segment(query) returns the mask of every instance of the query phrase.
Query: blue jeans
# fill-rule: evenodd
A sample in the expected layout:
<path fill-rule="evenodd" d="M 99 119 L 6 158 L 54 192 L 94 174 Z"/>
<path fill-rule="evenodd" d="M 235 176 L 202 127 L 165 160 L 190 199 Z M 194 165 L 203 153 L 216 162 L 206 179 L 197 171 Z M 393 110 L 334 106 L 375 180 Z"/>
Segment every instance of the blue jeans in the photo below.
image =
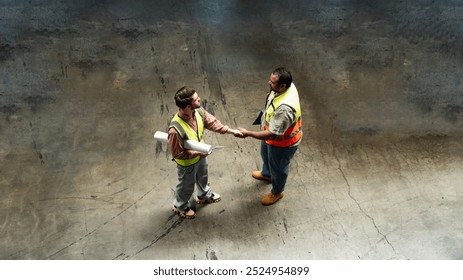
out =
<path fill-rule="evenodd" d="M 294 155 L 297 150 L 298 146 L 286 147 L 278 147 L 266 144 L 265 141 L 261 141 L 261 155 L 263 162 L 262 175 L 267 177 L 271 177 L 272 181 L 272 188 L 271 192 L 276 195 L 284 191 L 289 171 L 290 162 Z"/>
<path fill-rule="evenodd" d="M 208 184 L 208 162 L 206 158 L 201 158 L 200 161 L 193 165 L 185 167 L 177 164 L 177 168 L 178 180 L 175 190 L 174 206 L 179 209 L 184 210 L 190 206 L 189 201 L 191 197 L 194 192 L 196 185 L 196 193 L 199 198 L 208 197 L 212 196 L 212 191 Z"/>

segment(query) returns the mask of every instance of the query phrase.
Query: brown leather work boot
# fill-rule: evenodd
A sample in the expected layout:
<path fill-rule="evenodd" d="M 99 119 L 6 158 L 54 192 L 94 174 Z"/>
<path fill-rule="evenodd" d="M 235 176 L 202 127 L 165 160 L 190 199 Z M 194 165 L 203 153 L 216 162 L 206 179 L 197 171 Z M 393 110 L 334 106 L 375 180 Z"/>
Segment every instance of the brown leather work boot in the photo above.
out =
<path fill-rule="evenodd" d="M 263 176 L 261 171 L 253 171 L 252 173 L 252 177 L 256 179 L 266 181 L 270 183 L 271 181 L 271 177 L 269 177 Z"/>
<path fill-rule="evenodd" d="M 264 206 L 268 206 L 273 204 L 277 202 L 279 200 L 284 197 L 284 194 L 282 193 L 276 195 L 271 192 L 269 193 L 263 197 L 262 202 L 262 203 Z"/>

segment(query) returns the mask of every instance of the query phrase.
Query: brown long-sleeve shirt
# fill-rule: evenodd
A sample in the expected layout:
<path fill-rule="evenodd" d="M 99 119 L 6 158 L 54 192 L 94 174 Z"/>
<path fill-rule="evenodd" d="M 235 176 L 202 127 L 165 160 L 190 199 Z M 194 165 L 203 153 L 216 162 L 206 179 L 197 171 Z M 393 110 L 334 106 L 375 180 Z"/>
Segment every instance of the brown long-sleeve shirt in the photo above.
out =
<path fill-rule="evenodd" d="M 170 128 L 168 132 L 168 144 L 173 158 L 185 160 L 198 156 L 197 152 L 190 150 L 184 148 L 183 140 L 175 128 Z M 209 130 L 222 134 L 225 134 L 229 130 L 228 126 L 222 124 L 216 117 L 204 110 L 204 127 Z M 180 110 L 178 113 L 180 118 L 184 120 L 193 130 L 197 131 L 197 124 L 194 112 L 192 115 L 182 114 Z"/>

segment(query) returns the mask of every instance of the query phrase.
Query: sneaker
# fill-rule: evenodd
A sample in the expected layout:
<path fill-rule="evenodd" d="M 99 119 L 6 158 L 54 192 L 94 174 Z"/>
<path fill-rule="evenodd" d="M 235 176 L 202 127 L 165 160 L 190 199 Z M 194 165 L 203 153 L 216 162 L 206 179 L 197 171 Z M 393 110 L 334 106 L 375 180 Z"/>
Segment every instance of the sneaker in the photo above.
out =
<path fill-rule="evenodd" d="M 178 209 L 177 207 L 173 206 L 172 211 L 180 216 L 180 217 L 188 219 L 192 219 L 195 218 L 195 213 L 191 208 L 187 208 L 184 210 Z"/>
<path fill-rule="evenodd" d="M 268 206 L 273 204 L 277 202 L 279 200 L 284 197 L 284 194 L 282 193 L 276 195 L 271 192 L 269 193 L 263 197 L 262 201 L 261 201 L 264 206 Z"/>
<path fill-rule="evenodd" d="M 221 196 L 217 193 L 212 193 L 212 195 L 210 197 L 206 198 L 201 198 L 197 197 L 196 199 L 196 203 L 199 204 L 207 204 L 219 202 L 221 200 Z"/>
<path fill-rule="evenodd" d="M 263 176 L 261 171 L 253 171 L 252 173 L 252 177 L 256 179 L 265 181 L 270 182 L 271 182 L 271 177 Z"/>

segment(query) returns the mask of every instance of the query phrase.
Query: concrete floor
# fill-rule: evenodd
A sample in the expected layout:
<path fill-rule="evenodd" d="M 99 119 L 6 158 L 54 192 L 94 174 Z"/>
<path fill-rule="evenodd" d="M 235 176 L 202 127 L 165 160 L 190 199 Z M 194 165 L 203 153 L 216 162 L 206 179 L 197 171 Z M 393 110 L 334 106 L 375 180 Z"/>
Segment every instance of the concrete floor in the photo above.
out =
<path fill-rule="evenodd" d="M 463 5 L 457 1 L 394 1 L 378 4 L 368 1 L 288 1 L 283 4 L 274 1 L 0 1 L 0 260 L 39 259 L 198 259 L 302 259 L 342 260 L 373 259 L 463 259 L 463 149 L 462 40 L 461 17 Z M 165 145 L 154 141 L 153 132 L 165 130 L 176 109 L 172 96 L 183 84 L 195 87 L 203 101 L 203 106 L 226 124 L 248 128 L 263 104 L 270 71 L 282 64 L 291 70 L 303 102 L 304 138 L 292 164 L 285 198 L 272 207 L 261 206 L 260 199 L 271 187 L 250 178 L 250 171 L 260 167 L 259 142 L 252 139 L 236 139 L 229 135 L 206 134 L 207 143 L 226 146 L 209 157 L 211 186 L 224 197 L 220 203 L 198 208 L 196 220 L 182 220 L 170 212 L 177 172 Z"/>

